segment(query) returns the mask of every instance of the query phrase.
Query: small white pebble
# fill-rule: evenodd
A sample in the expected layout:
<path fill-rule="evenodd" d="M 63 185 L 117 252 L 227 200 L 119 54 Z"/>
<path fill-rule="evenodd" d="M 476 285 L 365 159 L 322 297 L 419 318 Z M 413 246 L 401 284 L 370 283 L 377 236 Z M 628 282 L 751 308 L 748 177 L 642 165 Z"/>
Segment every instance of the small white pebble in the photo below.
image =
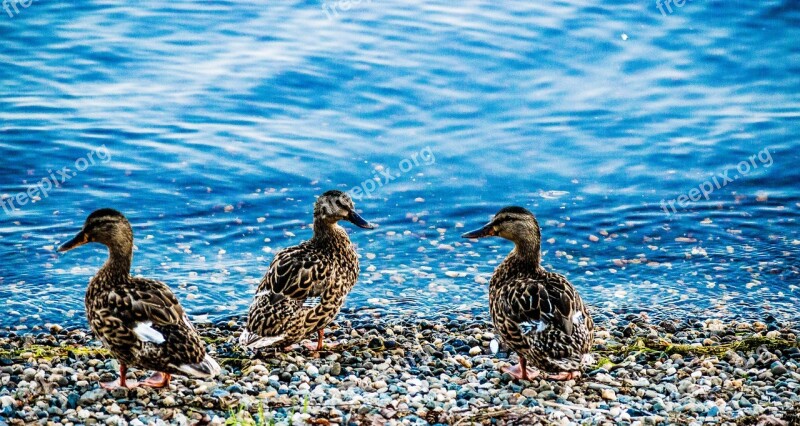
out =
<path fill-rule="evenodd" d="M 603 389 L 601 392 L 601 397 L 606 400 L 616 400 L 617 398 L 615 393 L 613 389 Z"/>

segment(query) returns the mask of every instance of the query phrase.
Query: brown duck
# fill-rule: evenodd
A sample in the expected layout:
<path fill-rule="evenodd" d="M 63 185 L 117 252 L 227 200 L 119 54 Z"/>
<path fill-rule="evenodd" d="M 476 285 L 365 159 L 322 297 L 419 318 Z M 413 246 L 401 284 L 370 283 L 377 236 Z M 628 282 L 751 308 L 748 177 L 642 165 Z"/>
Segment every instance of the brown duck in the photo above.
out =
<path fill-rule="evenodd" d="M 500 337 L 519 357 L 519 365 L 503 370 L 518 379 L 529 380 L 538 376 L 540 372 L 527 367 L 528 363 L 540 370 L 550 373 L 548 377 L 555 380 L 567 380 L 580 376 L 583 357 L 590 351 L 593 338 L 593 321 L 586 306 L 575 289 L 564 276 L 544 269 L 540 262 L 541 231 L 537 221 L 531 212 L 521 207 L 507 207 L 500 210 L 487 225 L 477 230 L 463 234 L 463 238 L 480 238 L 490 236 L 499 236 L 515 243 L 515 247 L 502 263 L 497 267 L 490 281 L 489 300 L 491 317 Z"/>
<path fill-rule="evenodd" d="M 359 269 L 357 254 L 344 229 L 338 225 L 339 221 L 346 220 L 361 228 L 372 229 L 372 225 L 356 213 L 353 201 L 346 193 L 336 190 L 323 193 L 314 204 L 313 238 L 295 246 L 287 248 L 277 253 L 259 286 L 250 308 L 245 330 L 240 335 L 240 345 L 253 350 L 273 346 L 287 347 L 302 340 L 309 333 L 318 333 L 317 346 L 310 349 L 322 350 L 324 328 L 333 321 L 357 280 Z"/>
<path fill-rule="evenodd" d="M 135 381 L 126 380 L 127 366 L 157 371 L 141 385 L 154 387 L 167 387 L 173 374 L 205 378 L 212 378 L 219 374 L 220 368 L 216 361 L 207 354 L 203 343 L 174 294 L 164 283 L 149 279 L 133 277 L 129 274 L 132 260 L 133 238 L 132 229 L 127 219 L 118 211 L 111 209 L 101 209 L 90 214 L 80 232 L 72 239 L 59 248 L 59 252 L 64 252 L 85 244 L 95 242 L 105 245 L 109 251 L 109 258 L 89 283 L 85 298 L 85 306 L 90 328 L 103 344 L 120 363 L 120 376 L 118 381 L 100 384 L 105 388 L 132 388 L 140 384 Z"/>

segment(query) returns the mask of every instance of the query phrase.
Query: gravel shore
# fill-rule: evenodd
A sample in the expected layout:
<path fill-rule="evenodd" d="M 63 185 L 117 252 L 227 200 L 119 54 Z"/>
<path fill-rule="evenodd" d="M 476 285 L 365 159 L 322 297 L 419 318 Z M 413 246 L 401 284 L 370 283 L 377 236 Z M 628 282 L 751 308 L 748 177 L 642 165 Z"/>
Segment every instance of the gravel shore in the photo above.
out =
<path fill-rule="evenodd" d="M 580 380 L 565 382 L 545 381 L 515 382 L 499 368 L 517 360 L 501 346 L 497 354 L 490 351 L 496 338 L 488 318 L 467 315 L 427 319 L 386 317 L 374 312 L 341 313 L 337 324 L 328 331 L 326 339 L 339 345 L 317 354 L 303 348 L 288 352 L 244 353 L 234 343 L 242 321 L 238 319 L 198 327 L 226 371 L 215 382 L 176 377 L 169 389 L 101 390 L 96 382 L 115 379 L 118 367 L 84 329 L 67 330 L 52 324 L 24 335 L 0 329 L 0 426 L 28 424 L 95 424 L 118 425 L 169 424 L 317 424 L 591 424 L 673 424 L 800 425 L 800 353 L 797 326 L 768 321 L 754 322 L 678 320 L 652 321 L 639 314 L 618 315 L 599 322 L 593 354 L 595 361 Z M 149 372 L 134 369 L 128 376 L 143 379 Z"/>

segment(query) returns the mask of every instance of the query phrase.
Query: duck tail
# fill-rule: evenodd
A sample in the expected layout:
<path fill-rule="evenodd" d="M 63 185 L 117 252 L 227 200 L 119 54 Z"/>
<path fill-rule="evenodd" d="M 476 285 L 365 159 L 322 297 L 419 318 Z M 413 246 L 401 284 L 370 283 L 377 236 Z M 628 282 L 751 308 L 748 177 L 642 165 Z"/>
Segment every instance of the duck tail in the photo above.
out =
<path fill-rule="evenodd" d="M 247 330 L 243 330 L 239 338 L 239 345 L 252 350 L 271 346 L 279 342 L 284 339 L 284 335 L 268 337 L 262 337 L 254 333 L 252 333 Z"/>
<path fill-rule="evenodd" d="M 178 367 L 179 370 L 192 377 L 209 378 L 213 378 L 220 374 L 221 368 L 217 362 L 209 355 L 206 355 L 204 359 L 200 363 L 192 364 L 184 364 Z"/>

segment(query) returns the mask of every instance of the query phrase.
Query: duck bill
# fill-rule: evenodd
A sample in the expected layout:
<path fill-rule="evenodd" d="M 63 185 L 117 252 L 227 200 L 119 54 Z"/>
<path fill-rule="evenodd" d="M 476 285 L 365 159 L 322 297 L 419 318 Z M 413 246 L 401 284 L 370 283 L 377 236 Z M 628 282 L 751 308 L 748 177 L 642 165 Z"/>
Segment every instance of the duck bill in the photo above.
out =
<path fill-rule="evenodd" d="M 493 224 L 489 223 L 483 227 L 466 233 L 462 234 L 462 238 L 476 239 L 491 236 L 495 236 L 496 234 Z"/>
<path fill-rule="evenodd" d="M 371 224 L 362 217 L 355 212 L 356 211 L 351 211 L 347 217 L 346 220 L 361 228 L 368 229 L 374 229 L 374 225 Z"/>
<path fill-rule="evenodd" d="M 73 238 L 58 248 L 58 252 L 65 252 L 88 243 L 88 235 L 82 231 Z"/>

